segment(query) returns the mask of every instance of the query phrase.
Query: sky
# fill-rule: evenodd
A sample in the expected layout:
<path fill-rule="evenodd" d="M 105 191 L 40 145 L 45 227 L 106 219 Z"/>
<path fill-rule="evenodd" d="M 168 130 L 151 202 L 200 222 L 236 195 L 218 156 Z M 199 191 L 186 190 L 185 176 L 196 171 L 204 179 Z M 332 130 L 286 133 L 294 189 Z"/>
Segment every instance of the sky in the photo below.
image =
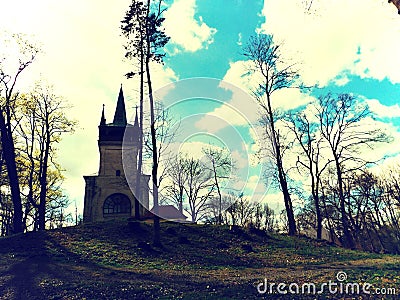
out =
<path fill-rule="evenodd" d="M 153 81 L 158 99 L 162 99 L 182 120 L 184 130 L 173 147 L 199 150 L 204 142 L 226 145 L 240 167 L 240 179 L 233 183 L 237 187 L 255 191 L 254 195 L 262 199 L 268 191 L 262 177 L 264 171 L 255 159 L 257 132 L 255 128 L 259 109 L 251 96 L 250 90 L 255 79 L 244 75 L 249 63 L 242 54 L 242 48 L 251 36 L 257 33 L 273 34 L 274 40 L 282 44 L 282 52 L 286 61 L 295 63 L 305 85 L 318 86 L 311 94 L 302 94 L 297 89 L 275 94 L 274 105 L 286 109 L 294 109 L 308 103 L 311 99 L 327 92 L 351 92 L 367 103 L 376 116 L 376 126 L 383 126 L 394 138 L 392 144 L 383 146 L 373 152 L 376 157 L 388 157 L 382 164 L 391 164 L 399 160 L 400 122 L 400 18 L 395 7 L 384 0 L 316 0 L 312 1 L 298 0 L 168 0 L 169 9 L 165 13 L 165 30 L 171 39 L 165 50 L 167 54 L 164 65 L 153 65 Z M 131 63 L 124 60 L 123 42 L 119 25 L 131 1 L 59 0 L 15 0 L 2 2 L 0 13 L 0 32 L 25 33 L 29 39 L 40 44 L 41 52 L 34 63 L 26 70 L 17 86 L 20 90 L 28 89 L 39 77 L 54 85 L 56 92 L 73 105 L 67 114 L 79 122 L 75 134 L 64 136 L 59 146 L 59 161 L 65 170 L 64 187 L 70 198 L 81 210 L 83 206 L 84 186 L 83 176 L 98 172 L 97 126 L 100 120 L 102 104 L 105 104 L 107 120 L 112 120 L 120 85 L 124 88 L 128 117 L 132 118 L 138 99 L 138 83 L 133 79 L 125 79 L 123 75 L 131 70 Z M 273 209 L 283 208 L 280 194 L 272 189 L 266 197 Z"/>

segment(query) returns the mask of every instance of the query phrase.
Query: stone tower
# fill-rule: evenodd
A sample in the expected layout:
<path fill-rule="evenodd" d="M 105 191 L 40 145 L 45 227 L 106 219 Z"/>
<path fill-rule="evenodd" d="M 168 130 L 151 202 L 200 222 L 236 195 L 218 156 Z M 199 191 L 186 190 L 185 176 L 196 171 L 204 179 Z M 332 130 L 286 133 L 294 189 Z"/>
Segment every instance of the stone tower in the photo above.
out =
<path fill-rule="evenodd" d="M 137 114 L 133 125 L 127 123 L 125 104 L 122 87 L 121 85 L 114 117 L 113 122 L 107 124 L 104 113 L 104 105 L 99 127 L 99 135 L 98 144 L 100 155 L 99 171 L 97 176 L 84 176 L 85 184 L 84 209 L 83 222 L 92 222 L 101 221 L 118 218 L 127 218 L 135 215 L 134 208 L 135 197 L 132 191 L 134 188 L 131 184 L 136 182 L 136 176 L 139 129 Z M 149 190 L 148 183 L 150 176 L 141 174 L 141 195 L 142 199 L 140 207 L 140 215 L 143 216 L 148 209 L 149 197 Z"/>

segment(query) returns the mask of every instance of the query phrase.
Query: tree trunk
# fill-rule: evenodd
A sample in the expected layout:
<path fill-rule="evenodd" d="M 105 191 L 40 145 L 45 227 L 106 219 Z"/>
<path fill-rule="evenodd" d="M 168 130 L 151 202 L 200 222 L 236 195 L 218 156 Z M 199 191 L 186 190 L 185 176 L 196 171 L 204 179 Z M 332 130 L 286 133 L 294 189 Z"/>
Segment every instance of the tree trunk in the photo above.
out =
<path fill-rule="evenodd" d="M 215 162 L 213 160 L 212 165 L 213 163 L 213 169 L 215 184 L 217 188 L 218 198 L 218 210 L 217 225 L 221 225 L 222 223 L 222 196 L 218 182 L 217 171 L 215 166 Z"/>
<path fill-rule="evenodd" d="M 20 191 L 19 180 L 17 171 L 15 150 L 14 143 L 12 139 L 11 129 L 6 124 L 2 109 L 0 112 L 0 130 L 3 155 L 6 164 L 10 187 L 14 213 L 13 214 L 13 233 L 19 233 L 23 232 L 23 226 L 22 221 L 23 217 L 21 196 Z"/>
<path fill-rule="evenodd" d="M 343 183 L 342 172 L 340 166 L 340 164 L 338 158 L 334 155 L 336 166 L 336 170 L 338 183 L 339 193 L 339 205 L 341 216 L 341 221 L 343 228 L 343 230 L 344 246 L 353 249 L 355 246 L 354 240 L 352 235 L 349 229 L 349 223 L 345 207 L 345 199 L 343 191 Z"/>
<path fill-rule="evenodd" d="M 280 174 L 280 181 L 284 198 L 286 213 L 287 211 L 288 225 L 288 235 L 292 236 L 297 234 L 295 233 L 297 233 L 295 220 L 293 211 L 292 202 L 288 188 L 287 183 L 285 178 L 283 178 Z"/>
<path fill-rule="evenodd" d="M 40 185 L 39 208 L 39 230 L 45 230 L 46 216 L 46 211 L 47 189 L 47 178 L 48 162 L 50 151 L 50 131 L 48 119 L 48 115 L 46 115 L 46 124 L 45 122 L 46 130 L 46 136 L 44 153 L 40 177 Z"/>
<path fill-rule="evenodd" d="M 136 180 L 134 209 L 135 207 L 135 219 L 138 220 L 141 218 L 140 213 L 140 200 L 142 199 L 141 184 L 142 184 L 141 179 L 142 174 L 143 154 L 143 112 L 144 90 L 144 70 L 145 58 L 143 46 L 143 30 L 141 27 L 140 34 L 141 38 L 140 57 L 140 101 L 139 108 L 140 112 L 139 121 L 139 145 L 138 150 Z"/>
<path fill-rule="evenodd" d="M 317 234 L 316 238 L 318 239 L 322 239 L 322 219 L 320 203 L 319 194 L 319 186 L 318 182 L 319 180 L 318 176 L 315 183 L 314 175 L 313 173 L 311 174 L 312 178 L 312 194 L 314 201 L 315 208 L 316 214 L 316 228 Z"/>
<path fill-rule="evenodd" d="M 313 163 L 312 154 L 310 154 L 309 157 L 309 167 L 311 178 L 311 182 L 312 196 L 314 200 L 315 209 L 316 215 L 316 229 L 317 233 L 316 238 L 318 239 L 322 239 L 322 218 L 320 205 L 319 192 L 319 186 L 320 178 L 318 164 L 318 160 L 317 158 L 316 165 L 315 175 L 314 176 Z"/>
<path fill-rule="evenodd" d="M 316 220 L 317 234 L 316 238 L 318 239 L 322 239 L 322 219 L 319 202 L 319 197 L 317 194 L 314 198 L 315 205 L 316 209 Z"/>
<path fill-rule="evenodd" d="M 275 129 L 274 118 L 272 110 L 271 101 L 269 93 L 267 91 L 267 104 L 268 108 L 267 111 L 269 119 L 269 125 L 271 128 L 271 132 L 272 142 L 275 152 L 276 158 L 276 164 L 278 171 L 278 176 L 280 184 L 284 198 L 285 207 L 287 215 L 288 223 L 288 234 L 292 236 L 297 233 L 296 226 L 292 204 L 292 202 L 287 183 L 285 174 L 283 168 L 283 163 L 281 157 L 281 150 L 277 140 L 277 133 Z"/>
<path fill-rule="evenodd" d="M 181 214 L 182 212 L 183 214 L 183 194 L 184 192 L 183 187 L 180 187 L 179 198 L 178 208 Z"/>
<path fill-rule="evenodd" d="M 151 45 L 150 39 L 149 32 L 146 32 L 146 42 L 147 50 L 145 63 L 147 79 L 150 107 L 150 125 L 152 145 L 152 161 L 153 159 L 152 174 L 154 211 L 154 231 L 153 244 L 157 246 L 161 245 L 160 236 L 160 222 L 159 213 L 158 176 L 158 167 L 157 144 L 155 128 L 154 103 L 153 95 L 152 90 L 152 84 L 150 71 Z M 150 8 L 150 0 L 148 0 L 147 5 L 147 17 L 149 16 Z M 146 30 L 148 30 L 148 24 L 146 24 Z"/>

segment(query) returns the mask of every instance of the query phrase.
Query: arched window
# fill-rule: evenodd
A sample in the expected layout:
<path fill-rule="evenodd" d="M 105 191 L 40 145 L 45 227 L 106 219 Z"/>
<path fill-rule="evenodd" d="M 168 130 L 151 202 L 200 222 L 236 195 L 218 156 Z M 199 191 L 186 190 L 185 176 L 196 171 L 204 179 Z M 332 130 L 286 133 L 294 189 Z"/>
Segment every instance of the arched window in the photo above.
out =
<path fill-rule="evenodd" d="M 120 193 L 115 193 L 117 194 L 113 194 L 106 198 L 106 199 L 103 206 L 103 214 L 105 215 L 118 214 L 130 214 L 131 212 L 131 203 L 129 198 L 125 195 Z"/>

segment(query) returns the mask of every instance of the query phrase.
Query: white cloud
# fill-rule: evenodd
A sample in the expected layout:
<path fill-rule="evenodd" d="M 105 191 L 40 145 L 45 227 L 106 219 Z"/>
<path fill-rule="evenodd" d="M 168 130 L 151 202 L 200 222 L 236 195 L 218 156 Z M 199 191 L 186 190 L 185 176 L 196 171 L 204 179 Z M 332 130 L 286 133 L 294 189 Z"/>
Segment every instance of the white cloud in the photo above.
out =
<path fill-rule="evenodd" d="M 230 63 L 230 67 L 226 73 L 220 85 L 220 87 L 230 90 L 234 93 L 229 104 L 240 109 L 253 123 L 258 120 L 259 117 L 260 107 L 252 95 L 252 91 L 254 91 L 258 84 L 264 82 L 258 71 L 249 75 L 248 70 L 252 68 L 252 62 L 248 61 L 238 61 Z M 283 89 L 274 92 L 272 100 L 273 108 L 278 109 L 278 108 L 286 110 L 296 108 L 313 100 L 313 98 L 301 92 L 300 89 L 292 88 L 290 89 Z M 244 103 L 243 98 L 246 97 L 246 102 Z"/>
<path fill-rule="evenodd" d="M 239 169 L 248 168 L 249 166 L 247 157 L 243 157 L 243 153 L 240 152 L 236 150 L 235 150 L 231 152 L 231 156 L 234 163 L 235 163 L 235 167 Z"/>
<path fill-rule="evenodd" d="M 332 81 L 335 85 L 340 86 L 345 86 L 348 82 L 349 84 L 350 80 L 348 76 L 346 75 L 348 74 L 341 74 L 334 79 Z"/>
<path fill-rule="evenodd" d="M 204 156 L 203 149 L 209 147 L 215 148 L 215 146 L 213 147 L 206 143 L 197 141 L 192 141 L 188 142 L 180 143 L 178 145 L 179 149 L 179 153 L 184 154 L 182 155 L 187 155 L 196 159 L 200 159 Z"/>
<path fill-rule="evenodd" d="M 391 137 L 390 143 L 382 143 L 374 144 L 372 149 L 366 146 L 360 148 L 360 156 L 364 159 L 371 162 L 375 161 L 378 162 L 386 156 L 392 156 L 398 153 L 398 147 L 395 146 L 399 144 L 400 138 L 400 132 L 398 132 L 396 127 L 389 123 L 385 123 L 377 120 L 372 119 L 371 117 L 368 117 L 359 122 L 359 127 L 366 131 L 371 130 L 379 129 L 386 134 Z"/>
<path fill-rule="evenodd" d="M 248 178 L 246 186 L 247 189 L 251 189 L 254 193 L 265 193 L 266 189 L 262 178 L 261 179 L 259 175 L 253 175 Z"/>
<path fill-rule="evenodd" d="M 218 31 L 214 28 L 210 28 L 203 20 L 201 16 L 197 19 L 195 18 L 196 8 L 196 0 L 175 0 L 168 10 L 165 13 L 165 20 L 164 24 L 167 35 L 170 36 L 170 43 L 174 44 L 178 47 L 174 51 L 175 54 L 181 49 L 191 52 L 194 52 L 207 47 L 213 42 L 214 35 Z"/>
<path fill-rule="evenodd" d="M 308 94 L 303 93 L 298 89 L 294 88 L 285 89 L 277 90 L 272 96 L 272 100 L 271 100 L 273 107 L 278 109 L 289 110 L 294 109 L 307 104 L 313 101 L 314 97 L 308 95 Z"/>
<path fill-rule="evenodd" d="M 239 193 L 241 192 L 245 195 L 248 200 L 255 202 L 260 202 L 266 199 L 269 189 L 269 184 L 266 185 L 266 181 L 262 173 L 251 175 L 247 174 L 247 177 L 243 176 L 234 181 L 230 188 L 234 190 Z"/>
<path fill-rule="evenodd" d="M 249 85 L 254 83 L 255 75 L 242 76 L 249 62 L 239 61 L 230 64 L 230 67 L 223 79 L 219 83 L 218 88 L 230 93 L 230 97 L 228 100 L 224 99 L 214 99 L 215 101 L 219 101 L 221 105 L 207 114 L 195 124 L 197 128 L 204 129 L 210 132 L 214 133 L 229 126 L 229 127 L 238 126 L 252 126 L 259 118 L 259 110 L 260 108 L 254 97 L 252 97 Z"/>
<path fill-rule="evenodd" d="M 393 7 L 385 1 L 369 0 L 355 0 L 351 1 L 343 0 L 328 1 L 328 0 L 313 1 L 313 13 L 307 14 L 302 0 L 270 0 L 264 2 L 263 14 L 266 18 L 266 22 L 261 25 L 261 30 L 274 35 L 276 39 L 284 42 L 284 56 L 299 60 L 299 65 L 303 79 L 308 84 L 318 83 L 323 86 L 340 74 L 344 70 L 350 70 L 353 74 L 380 79 L 387 77 L 393 82 L 400 82 L 400 62 L 397 56 L 400 51 L 400 40 L 399 35 L 400 19 L 393 11 Z"/>
<path fill-rule="evenodd" d="M 215 109 L 211 112 L 207 114 L 195 124 L 196 127 L 202 129 L 206 129 L 208 132 L 215 133 L 224 128 L 228 126 L 251 126 L 250 120 L 239 110 L 229 102 L 230 103 L 224 103 L 219 107 Z"/>
<path fill-rule="evenodd" d="M 384 117 L 393 118 L 400 117 L 400 108 L 399 104 L 395 104 L 390 106 L 383 105 L 379 100 L 375 99 L 370 99 L 366 101 L 371 111 L 380 117 Z"/>
<path fill-rule="evenodd" d="M 247 126 L 254 127 L 264 112 L 261 107 L 252 95 L 252 90 L 254 90 L 258 82 L 262 82 L 259 73 L 248 74 L 247 70 L 251 67 L 251 61 L 239 61 L 230 63 L 230 67 L 222 80 L 218 86 L 232 93 L 231 97 L 227 102 L 223 102 L 222 105 L 206 115 L 194 125 L 197 127 L 214 133 L 229 126 Z M 293 109 L 310 102 L 314 99 L 308 95 L 303 93 L 298 89 L 284 89 L 276 91 L 273 95 L 272 101 L 273 108 L 287 110 Z"/>
<path fill-rule="evenodd" d="M 264 197 L 263 201 L 265 201 L 271 209 L 273 209 L 277 217 L 279 217 L 280 212 L 284 209 L 285 209 L 283 197 L 282 192 L 277 192 L 273 193 L 271 192 Z"/>
<path fill-rule="evenodd" d="M 383 162 L 370 168 L 370 171 L 377 175 L 378 176 L 387 176 L 389 170 L 394 168 L 395 169 L 399 167 L 400 165 L 400 153 L 398 153 L 394 155 L 385 159 Z"/>
<path fill-rule="evenodd" d="M 220 87 L 228 89 L 232 89 L 231 85 L 235 86 L 250 94 L 257 88 L 257 82 L 260 82 L 261 77 L 256 73 L 249 75 L 248 70 L 252 68 L 252 61 L 237 61 L 235 62 L 230 62 L 229 68 L 223 78 L 223 80 L 220 85 Z"/>
<path fill-rule="evenodd" d="M 233 119 L 231 118 L 235 116 L 228 116 L 228 118 L 220 116 L 216 116 L 212 111 L 212 113 L 206 114 L 198 121 L 195 124 L 194 123 L 195 127 L 208 133 L 214 134 L 221 130 L 222 129 L 233 126 L 234 125 L 230 123 L 228 119 Z M 228 110 L 223 114 L 227 115 L 231 112 Z"/>

